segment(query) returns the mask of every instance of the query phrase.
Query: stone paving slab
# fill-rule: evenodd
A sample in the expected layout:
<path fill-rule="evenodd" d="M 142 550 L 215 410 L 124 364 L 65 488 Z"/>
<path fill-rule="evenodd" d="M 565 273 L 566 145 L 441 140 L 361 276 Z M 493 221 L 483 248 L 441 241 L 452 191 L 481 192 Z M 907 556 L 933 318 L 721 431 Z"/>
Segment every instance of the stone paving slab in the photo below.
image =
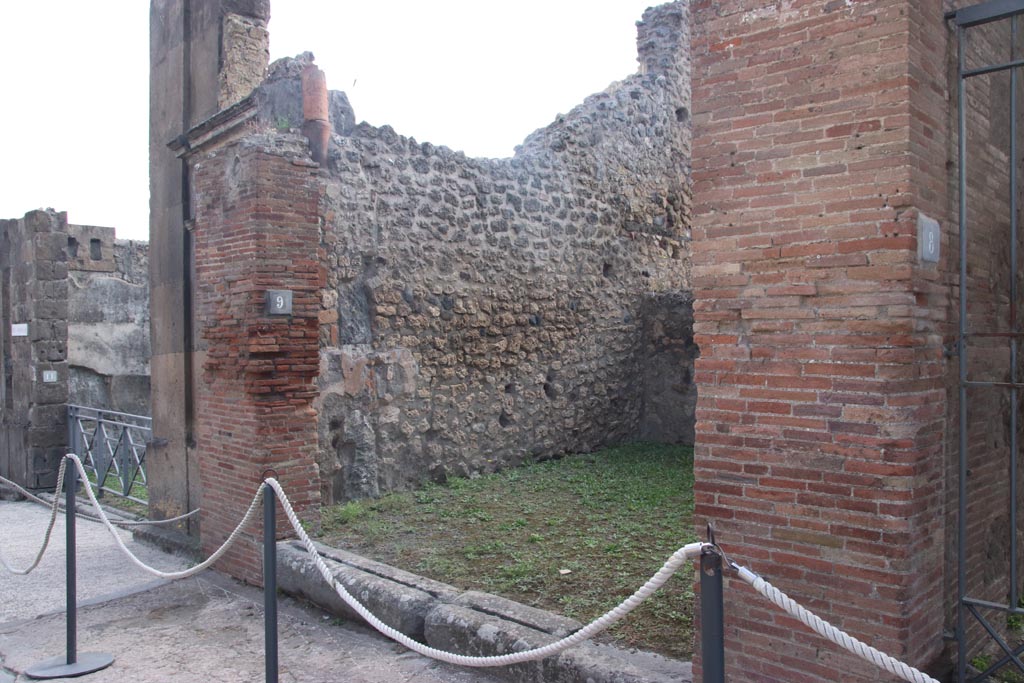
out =
<path fill-rule="evenodd" d="M 211 571 L 203 574 L 79 610 L 79 651 L 111 653 L 115 659 L 113 666 L 80 679 L 92 683 L 160 683 L 179 681 L 247 683 L 264 679 L 262 592 Z M 280 678 L 281 682 L 308 683 L 342 680 L 353 683 L 491 683 L 495 680 L 483 671 L 461 670 L 420 657 L 360 626 L 349 623 L 339 623 L 321 611 L 284 598 L 279 601 Z M 30 680 L 21 673 L 29 666 L 64 652 L 64 615 L 58 614 L 0 625 L 0 655 L 7 673 L 18 672 L 17 683 Z"/>
<path fill-rule="evenodd" d="M 88 601 L 104 595 L 132 590 L 154 584 L 154 577 L 133 565 L 118 549 L 108 530 L 100 523 L 79 519 L 76 524 L 77 564 L 77 584 L 79 601 Z M 0 600 L 0 623 L 65 609 L 65 521 L 62 511 L 57 518 L 48 549 L 39 566 L 28 576 L 15 575 L 0 569 L 0 596 L 14 598 Z M 38 552 L 50 515 L 49 509 L 35 503 L 0 501 L 0 551 L 9 563 L 19 568 L 26 568 Z M 144 562 L 164 571 L 178 571 L 189 566 L 189 561 L 133 541 L 131 532 L 120 530 L 119 535 L 129 548 Z"/>
<path fill-rule="evenodd" d="M 212 571 L 177 582 L 159 581 L 131 565 L 117 549 L 107 530 L 96 522 L 78 520 L 79 589 L 78 644 L 79 652 L 105 652 L 116 657 L 112 667 L 78 679 L 90 683 L 165 683 L 181 681 L 244 683 L 264 680 L 262 592 Z M 345 622 L 314 608 L 283 597 L 279 599 L 280 678 L 281 682 L 308 683 L 342 680 L 352 683 L 496 683 L 490 672 L 460 669 L 425 659 L 359 625 Z M 63 521 L 39 569 L 23 578 L 0 569 L 0 683 L 23 683 L 25 668 L 65 653 Z M 0 502 L 0 549 L 16 565 L 27 565 L 37 550 L 50 512 L 37 504 Z M 185 560 L 129 541 L 146 562 L 167 570 L 188 566 Z"/>
<path fill-rule="evenodd" d="M 144 683 L 184 680 L 237 682 L 263 679 L 262 592 L 211 571 L 179 582 L 158 581 L 128 562 L 100 523 L 78 519 L 79 597 L 79 652 L 107 652 L 115 657 L 114 666 L 81 679 L 92 682 L 125 681 Z M 284 597 L 279 599 L 280 681 L 313 681 L 462 683 L 510 680 L 526 683 L 678 683 L 692 680 L 689 663 L 587 642 L 545 662 L 492 669 L 461 669 L 415 655 L 360 624 L 342 620 Z M 577 622 L 487 594 L 468 592 L 319 544 L 319 550 L 338 575 L 389 622 L 411 636 L 447 650 L 471 654 L 491 654 L 543 644 L 580 628 Z M 64 595 L 64 530 L 61 518 L 41 566 L 26 578 L 0 571 L 0 683 L 25 682 L 24 669 L 63 653 L 65 640 Z M 37 551 L 50 511 L 33 503 L 0 503 L 0 549 L 15 565 L 26 566 Z M 316 574 L 306 554 L 295 542 L 278 544 L 281 587 L 349 617 L 353 616 Z M 132 541 L 127 531 L 120 535 L 144 561 L 167 571 L 188 566 L 188 561 Z"/>

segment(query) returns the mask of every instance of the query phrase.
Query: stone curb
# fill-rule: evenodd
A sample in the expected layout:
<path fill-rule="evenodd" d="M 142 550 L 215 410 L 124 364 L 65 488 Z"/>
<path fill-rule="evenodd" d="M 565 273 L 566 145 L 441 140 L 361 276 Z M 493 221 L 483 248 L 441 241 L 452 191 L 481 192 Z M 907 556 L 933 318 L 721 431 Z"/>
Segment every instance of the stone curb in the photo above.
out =
<path fill-rule="evenodd" d="M 503 654 L 546 644 L 578 630 L 582 623 L 493 595 L 473 591 L 463 592 L 452 586 L 425 578 L 345 551 L 318 544 L 317 549 L 339 581 L 385 623 L 407 635 L 434 648 L 470 655 Z M 545 660 L 491 669 L 496 675 L 517 683 L 692 683 L 691 664 L 649 653 L 627 650 L 610 645 L 587 642 Z M 295 541 L 278 542 L 278 586 L 284 592 L 308 600 L 334 614 L 351 619 L 359 618 L 323 580 L 303 546 Z"/>

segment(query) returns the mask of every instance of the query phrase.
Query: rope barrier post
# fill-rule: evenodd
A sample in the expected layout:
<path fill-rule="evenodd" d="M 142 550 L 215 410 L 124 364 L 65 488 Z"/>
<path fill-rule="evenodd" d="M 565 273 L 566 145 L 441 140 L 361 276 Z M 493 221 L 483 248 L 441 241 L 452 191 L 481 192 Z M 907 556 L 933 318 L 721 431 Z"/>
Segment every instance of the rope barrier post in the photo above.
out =
<path fill-rule="evenodd" d="M 701 619 L 701 627 L 703 683 L 725 683 L 724 666 L 724 638 L 722 556 L 714 546 L 714 531 L 708 524 L 708 542 L 712 545 L 702 550 L 700 559 Z"/>
<path fill-rule="evenodd" d="M 76 529 L 76 521 L 77 469 L 73 467 L 66 477 L 66 586 L 66 664 L 71 665 L 77 663 L 77 569 L 76 556 L 77 552 Z"/>
<path fill-rule="evenodd" d="M 263 568 L 265 623 L 265 683 L 278 683 L 278 638 L 276 556 L 276 496 L 273 488 L 267 485 L 264 490 Z"/>
<path fill-rule="evenodd" d="M 50 679 L 80 676 L 104 669 L 113 663 L 113 656 L 105 653 L 77 653 L 77 608 L 76 525 L 76 492 L 78 481 L 76 466 L 67 467 L 65 478 L 66 509 L 66 656 L 49 659 L 26 669 L 25 673 L 28 677 L 36 679 Z"/>

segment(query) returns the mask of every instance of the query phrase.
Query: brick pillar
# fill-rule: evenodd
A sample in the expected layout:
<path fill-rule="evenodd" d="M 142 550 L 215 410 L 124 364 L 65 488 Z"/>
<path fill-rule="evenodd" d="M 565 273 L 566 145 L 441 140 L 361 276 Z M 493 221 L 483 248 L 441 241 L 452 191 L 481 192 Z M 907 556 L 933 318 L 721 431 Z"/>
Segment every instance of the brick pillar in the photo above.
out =
<path fill-rule="evenodd" d="M 314 380 L 318 372 L 318 332 L 319 292 L 325 282 L 319 226 L 320 183 L 316 166 L 305 157 L 272 152 L 248 140 L 226 146 L 194 162 L 196 277 L 196 316 L 201 338 L 202 378 L 197 391 L 197 441 L 202 489 L 201 541 L 205 554 L 217 548 L 241 518 L 266 468 L 274 468 L 297 512 L 307 519 L 317 519 L 320 487 L 316 458 L 317 442 Z M 234 576 L 253 583 L 261 583 L 260 520 L 218 567 Z M 269 290 L 289 290 L 293 296 L 291 315 L 266 315 L 264 294 Z M 280 519 L 278 532 L 288 534 L 285 520 Z"/>
<path fill-rule="evenodd" d="M 930 665 L 942 652 L 944 362 L 941 341 L 948 297 L 939 284 L 940 266 L 917 261 L 916 222 L 919 210 L 939 219 L 948 231 L 945 156 L 948 134 L 945 97 L 946 30 L 939 1 L 880 0 L 876 2 L 816 0 L 792 3 L 696 0 L 693 5 L 693 170 L 695 203 L 692 251 L 698 388 L 695 465 L 698 530 L 710 519 L 731 555 L 837 626 L 916 666 Z M 739 681 L 890 681 L 890 677 L 822 640 L 733 579 L 725 594 L 728 679 Z"/>

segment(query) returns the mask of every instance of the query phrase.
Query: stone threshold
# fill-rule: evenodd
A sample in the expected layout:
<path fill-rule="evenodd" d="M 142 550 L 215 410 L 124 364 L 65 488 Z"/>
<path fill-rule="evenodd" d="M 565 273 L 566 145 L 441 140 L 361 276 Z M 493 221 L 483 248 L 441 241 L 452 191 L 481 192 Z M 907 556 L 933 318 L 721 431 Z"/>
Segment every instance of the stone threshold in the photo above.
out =
<path fill-rule="evenodd" d="M 317 550 L 338 580 L 372 612 L 389 625 L 408 636 L 435 648 L 461 654 L 480 656 L 503 654 L 545 645 L 582 628 L 580 622 L 487 593 L 467 591 L 318 543 Z M 546 660 L 490 669 L 498 676 L 517 683 L 692 683 L 691 664 L 646 652 L 587 641 Z M 306 599 L 336 616 L 359 621 L 363 620 L 324 582 L 304 547 L 297 541 L 278 542 L 278 587 L 287 594 Z"/>

